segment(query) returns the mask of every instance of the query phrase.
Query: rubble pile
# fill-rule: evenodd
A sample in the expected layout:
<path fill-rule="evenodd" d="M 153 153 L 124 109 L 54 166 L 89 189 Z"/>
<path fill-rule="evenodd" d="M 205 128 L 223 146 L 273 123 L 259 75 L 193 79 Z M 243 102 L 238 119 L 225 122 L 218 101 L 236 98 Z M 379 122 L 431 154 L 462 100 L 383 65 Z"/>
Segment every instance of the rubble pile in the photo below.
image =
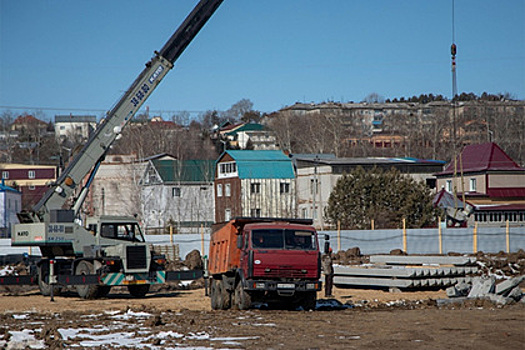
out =
<path fill-rule="evenodd" d="M 464 303 L 465 301 L 479 299 L 488 300 L 497 305 L 507 305 L 516 302 L 525 303 L 525 297 L 520 285 L 525 279 L 524 275 L 500 281 L 497 284 L 495 276 L 486 276 L 476 277 L 470 282 L 462 282 L 446 289 L 446 292 L 449 299 L 442 299 L 438 300 L 438 306 L 450 304 Z"/>

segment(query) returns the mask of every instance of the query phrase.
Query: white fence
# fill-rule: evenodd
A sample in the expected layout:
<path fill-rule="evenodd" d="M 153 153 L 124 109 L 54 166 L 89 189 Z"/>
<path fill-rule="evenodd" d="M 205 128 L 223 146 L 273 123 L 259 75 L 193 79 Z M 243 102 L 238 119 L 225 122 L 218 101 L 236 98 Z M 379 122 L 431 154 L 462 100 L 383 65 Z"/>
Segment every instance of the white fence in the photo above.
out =
<path fill-rule="evenodd" d="M 488 253 L 496 253 L 500 251 L 516 252 L 520 249 L 525 249 L 525 226 L 519 227 L 493 227 L 481 228 L 441 229 L 441 235 L 437 228 L 433 229 L 383 230 L 370 230 L 332 231 L 323 231 L 319 232 L 321 247 L 324 243 L 324 234 L 328 234 L 330 238 L 330 243 L 334 251 L 345 250 L 354 247 L 359 247 L 362 254 L 381 254 L 388 253 L 395 248 L 405 250 L 410 254 L 446 254 L 450 252 L 465 253 L 472 253 L 476 250 Z M 170 235 L 150 235 L 146 237 L 147 241 L 155 245 L 178 245 L 180 257 L 184 259 L 188 253 L 195 249 L 201 251 L 201 255 L 209 255 L 209 234 L 175 234 L 170 240 Z M 30 253 L 34 255 L 40 255 L 39 249 L 22 247 L 12 248 L 10 239 L 0 239 L 0 255 Z"/>

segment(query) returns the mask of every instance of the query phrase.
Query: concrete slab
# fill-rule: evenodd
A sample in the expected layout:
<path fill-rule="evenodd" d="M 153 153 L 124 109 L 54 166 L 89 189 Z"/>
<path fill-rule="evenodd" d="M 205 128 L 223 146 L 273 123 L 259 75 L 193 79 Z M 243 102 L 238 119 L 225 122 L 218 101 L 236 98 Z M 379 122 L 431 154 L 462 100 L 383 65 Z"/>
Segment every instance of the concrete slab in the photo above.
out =
<path fill-rule="evenodd" d="M 501 295 L 505 295 L 506 292 L 508 292 L 525 280 L 525 275 L 513 278 L 506 280 L 500 283 L 495 286 L 495 293 Z"/>
<path fill-rule="evenodd" d="M 482 297 L 494 292 L 495 279 L 492 277 L 490 278 L 481 278 L 474 281 L 471 289 L 468 295 L 468 297 Z"/>
<path fill-rule="evenodd" d="M 470 265 L 475 263 L 476 259 L 475 257 L 461 256 L 415 256 L 377 255 L 370 255 L 370 263 L 376 264 L 399 265 L 457 265 L 461 266 L 466 265 Z"/>

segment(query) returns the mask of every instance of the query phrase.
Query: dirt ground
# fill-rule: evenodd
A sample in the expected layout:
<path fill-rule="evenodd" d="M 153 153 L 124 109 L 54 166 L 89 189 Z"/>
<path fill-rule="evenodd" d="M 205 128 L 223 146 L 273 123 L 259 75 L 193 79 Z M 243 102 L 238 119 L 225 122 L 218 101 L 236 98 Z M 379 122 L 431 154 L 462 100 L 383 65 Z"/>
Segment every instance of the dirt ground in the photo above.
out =
<path fill-rule="evenodd" d="M 472 301 L 467 304 L 436 307 L 435 299 L 446 298 L 444 291 L 391 293 L 378 291 L 335 288 L 335 300 L 354 305 L 346 309 L 325 311 L 290 311 L 255 309 L 244 311 L 212 311 L 203 288 L 194 290 L 160 290 L 140 299 L 131 298 L 126 292 L 115 289 L 107 298 L 93 301 L 82 300 L 73 293 L 66 293 L 51 302 L 49 297 L 43 297 L 35 290 L 24 292 L 9 290 L 0 291 L 0 348 L 13 349 L 36 348 L 63 349 L 112 348 L 180 349 L 413 349 L 523 349 L 525 342 L 525 304 L 520 303 L 503 307 L 498 307 L 486 301 Z"/>

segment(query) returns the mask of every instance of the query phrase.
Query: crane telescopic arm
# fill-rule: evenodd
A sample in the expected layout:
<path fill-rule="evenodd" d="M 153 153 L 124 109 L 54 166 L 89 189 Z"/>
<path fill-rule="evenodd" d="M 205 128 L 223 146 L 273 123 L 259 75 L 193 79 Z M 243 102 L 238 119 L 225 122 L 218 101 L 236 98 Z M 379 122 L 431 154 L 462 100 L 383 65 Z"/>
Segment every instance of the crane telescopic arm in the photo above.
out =
<path fill-rule="evenodd" d="M 51 210 L 60 210 L 79 187 L 86 176 L 90 173 L 90 179 L 82 190 L 73 206 L 76 216 L 95 173 L 110 147 L 126 125 L 135 114 L 172 67 L 174 63 L 220 5 L 223 0 L 201 0 L 159 52 L 155 52 L 155 56 L 147 63 L 145 68 L 119 100 L 79 153 L 75 157 L 53 186 L 49 189 L 33 209 L 30 220 L 34 222 L 45 221 Z"/>

